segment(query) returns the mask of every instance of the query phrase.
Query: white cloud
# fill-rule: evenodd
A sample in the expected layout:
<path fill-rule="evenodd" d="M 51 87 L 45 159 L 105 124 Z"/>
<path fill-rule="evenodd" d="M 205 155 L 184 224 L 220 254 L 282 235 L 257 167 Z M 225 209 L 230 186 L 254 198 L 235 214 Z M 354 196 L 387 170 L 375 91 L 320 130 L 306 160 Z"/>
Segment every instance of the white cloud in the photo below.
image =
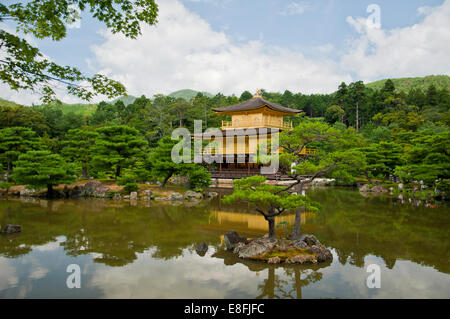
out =
<path fill-rule="evenodd" d="M 342 56 L 341 64 L 342 68 L 355 73 L 356 77 L 366 80 L 373 80 L 386 77 L 404 77 L 423 76 L 431 74 L 450 74 L 450 68 L 450 18 L 450 0 L 446 0 L 440 7 L 418 10 L 426 15 L 422 22 L 411 26 L 387 31 L 380 28 L 369 27 L 365 18 L 359 18 L 348 17 L 347 22 L 359 33 L 359 37 L 353 41 L 349 51 Z"/>
<path fill-rule="evenodd" d="M 258 284 L 262 284 L 264 279 L 256 273 L 248 271 L 247 267 L 241 264 L 230 266 L 225 265 L 222 259 L 211 257 L 214 252 L 210 251 L 203 257 L 184 249 L 183 256 L 166 260 L 155 259 L 150 256 L 156 250 L 152 248 L 148 253 L 139 254 L 139 258 L 131 264 L 121 267 L 107 267 L 103 265 L 96 265 L 90 281 L 86 284 L 90 287 L 95 287 L 103 291 L 103 298 L 215 298 L 228 298 L 234 295 L 241 295 L 256 296 L 258 292 Z"/>
<path fill-rule="evenodd" d="M 429 6 L 422 6 L 417 9 L 418 16 L 419 15 L 427 15 L 431 13 L 433 8 Z"/>
<path fill-rule="evenodd" d="M 302 14 L 309 8 L 309 4 L 305 2 L 291 2 L 291 3 L 287 5 L 283 11 L 279 12 L 280 15 L 295 15 Z"/>
<path fill-rule="evenodd" d="M 96 60 L 91 62 L 100 66 L 102 72 L 123 83 L 129 90 L 129 94 L 141 94 L 152 95 L 156 93 L 169 93 L 177 89 L 190 88 L 214 93 L 221 92 L 225 94 L 239 94 L 246 89 L 254 91 L 259 88 L 280 91 L 287 89 L 309 93 L 316 92 L 332 92 L 341 81 L 351 81 L 350 76 L 338 70 L 338 65 L 330 59 L 313 60 L 305 57 L 301 52 L 265 45 L 262 40 L 233 43 L 225 33 L 212 30 L 209 24 L 196 15 L 187 10 L 179 1 L 172 0 L 160 3 L 159 22 L 156 27 L 144 27 L 142 36 L 137 40 L 131 40 L 119 35 L 104 33 L 105 43 L 93 48 Z"/>
<path fill-rule="evenodd" d="M 424 76 L 431 74 L 450 74 L 450 0 L 437 7 L 421 7 L 416 11 L 424 17 L 421 22 L 411 26 L 386 30 L 367 26 L 367 18 L 347 17 L 347 22 L 357 31 L 357 36 L 349 41 L 347 48 L 338 53 L 331 44 L 319 44 L 313 48 L 316 53 L 313 57 L 305 57 L 303 49 L 288 49 L 267 44 L 261 34 L 258 40 L 249 40 L 243 37 L 233 40 L 226 32 L 226 27 L 219 31 L 213 30 L 205 20 L 190 11 L 178 0 L 167 0 L 160 3 L 159 21 L 156 26 L 144 26 L 142 34 L 137 40 L 131 40 L 119 34 L 114 35 L 103 31 L 104 42 L 91 48 L 95 57 L 88 63 L 94 73 L 102 73 L 122 82 L 127 88 L 129 94 L 151 96 L 157 93 L 166 94 L 179 89 L 190 88 L 213 93 L 238 94 L 245 90 L 255 91 L 260 88 L 281 92 L 287 89 L 295 92 L 310 93 L 327 93 L 335 91 L 341 81 L 349 82 L 361 79 L 367 82 L 388 77 Z M 38 101 L 38 96 L 11 91 L 1 83 L 2 97 L 28 104 Z M 306 2 L 297 1 L 287 7 L 301 14 L 307 7 Z M 64 102 L 80 102 L 77 98 L 65 95 L 62 89 L 59 94 Z M 215 3 L 213 0 L 198 0 Z M 97 97 L 95 103 L 103 98 Z"/>

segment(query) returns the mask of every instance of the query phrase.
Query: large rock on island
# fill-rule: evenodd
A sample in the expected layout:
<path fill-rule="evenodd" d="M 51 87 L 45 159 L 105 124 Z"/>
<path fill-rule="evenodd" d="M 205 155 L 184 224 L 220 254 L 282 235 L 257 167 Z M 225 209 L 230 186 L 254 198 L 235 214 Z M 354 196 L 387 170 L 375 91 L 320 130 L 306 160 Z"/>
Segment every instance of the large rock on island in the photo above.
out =
<path fill-rule="evenodd" d="M 84 186 L 80 186 L 75 190 L 76 186 L 73 190 L 74 195 L 76 194 L 80 196 L 94 197 L 101 198 L 105 198 L 107 193 L 111 190 L 107 187 L 103 186 L 101 182 L 94 180 L 87 182 Z"/>
<path fill-rule="evenodd" d="M 184 193 L 184 199 L 190 201 L 197 201 L 203 199 L 203 194 L 199 192 L 191 191 L 193 190 L 189 190 Z"/>
<path fill-rule="evenodd" d="M 298 239 L 294 240 L 271 238 L 267 236 L 251 240 L 241 237 L 234 231 L 230 231 L 224 235 L 225 242 L 228 250 L 233 249 L 233 253 L 240 258 L 267 262 L 271 264 L 287 263 L 288 264 L 299 264 L 310 263 L 315 264 L 319 262 L 331 261 L 333 257 L 331 251 L 321 244 L 319 240 L 313 235 L 305 234 L 301 235 Z"/>
<path fill-rule="evenodd" d="M 224 239 L 226 247 L 229 250 L 233 250 L 239 242 L 240 243 L 244 243 L 246 242 L 246 238 L 242 237 L 240 237 L 236 231 L 232 230 L 230 230 L 230 231 L 224 234 Z"/>
<path fill-rule="evenodd" d="M 252 241 L 247 245 L 242 246 L 238 249 L 240 250 L 235 250 L 239 258 L 251 258 L 255 256 L 259 256 L 269 252 L 276 246 L 278 241 L 276 239 L 272 238 L 259 238 Z"/>
<path fill-rule="evenodd" d="M 183 195 L 177 192 L 173 192 L 170 196 L 170 198 L 169 196 L 170 200 L 175 201 L 179 201 L 183 200 Z"/>

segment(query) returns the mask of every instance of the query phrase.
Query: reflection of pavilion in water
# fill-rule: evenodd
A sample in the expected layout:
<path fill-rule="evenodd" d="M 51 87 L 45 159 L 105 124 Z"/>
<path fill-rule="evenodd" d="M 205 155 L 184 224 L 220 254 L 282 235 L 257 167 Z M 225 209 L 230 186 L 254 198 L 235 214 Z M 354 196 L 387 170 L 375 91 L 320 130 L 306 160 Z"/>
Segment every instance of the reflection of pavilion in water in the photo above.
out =
<path fill-rule="evenodd" d="M 219 210 L 212 210 L 209 219 L 209 226 L 216 225 L 222 229 L 232 229 L 238 232 L 246 233 L 251 232 L 251 233 L 264 234 L 268 232 L 268 224 L 262 215 L 248 212 L 229 211 Z M 279 223 L 286 223 L 288 227 L 293 225 L 295 220 L 295 215 L 293 212 L 292 214 L 277 216 L 275 220 L 275 226 Z M 305 225 L 308 220 L 315 218 L 315 213 L 306 211 L 301 213 L 301 225 Z M 277 228 L 278 231 L 283 231 L 283 227 Z"/>

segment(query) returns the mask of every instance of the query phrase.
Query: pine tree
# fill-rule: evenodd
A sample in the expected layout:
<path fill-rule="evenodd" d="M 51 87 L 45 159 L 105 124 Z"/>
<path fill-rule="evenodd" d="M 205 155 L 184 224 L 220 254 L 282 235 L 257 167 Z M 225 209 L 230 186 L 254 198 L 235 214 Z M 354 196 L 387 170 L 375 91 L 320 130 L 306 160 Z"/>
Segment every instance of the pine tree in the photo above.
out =
<path fill-rule="evenodd" d="M 242 102 L 252 99 L 251 98 L 254 96 L 248 91 L 244 91 L 241 95 L 239 99 L 241 103 Z"/>
<path fill-rule="evenodd" d="M 169 137 L 164 137 L 158 142 L 158 146 L 152 150 L 149 160 L 152 164 L 152 174 L 156 177 L 162 178 L 162 182 L 161 187 L 165 186 L 170 177 L 177 175 L 187 176 L 191 188 L 200 187 L 206 187 L 210 185 L 211 179 L 210 175 L 205 168 L 198 164 L 194 163 L 175 163 L 172 158 L 172 148 L 179 142 L 174 140 Z M 193 158 L 189 158 L 190 161 Z"/>
<path fill-rule="evenodd" d="M 393 95 L 395 91 L 395 86 L 392 80 L 391 79 L 387 79 L 389 80 L 386 80 L 382 89 L 381 88 L 381 92 L 382 94 Z"/>
<path fill-rule="evenodd" d="M 87 179 L 88 175 L 88 167 L 91 163 L 92 159 L 92 148 L 97 137 L 99 133 L 92 131 L 81 129 L 73 129 L 68 131 L 65 137 L 66 140 L 62 142 L 64 147 L 62 150 L 62 155 L 69 158 L 73 161 L 81 164 L 82 170 L 82 176 Z"/>
<path fill-rule="evenodd" d="M 0 161 L 4 164 L 7 169 L 9 175 L 12 171 L 14 163 L 18 158 L 21 154 L 37 146 L 37 138 L 35 134 L 31 129 L 24 127 L 8 127 L 0 130 Z"/>
<path fill-rule="evenodd" d="M 223 202 L 230 204 L 236 202 L 247 202 L 254 206 L 256 211 L 264 216 L 268 223 L 269 233 L 270 238 L 275 238 L 275 217 L 280 215 L 285 212 L 295 210 L 301 207 L 305 207 L 311 211 L 317 210 L 319 206 L 318 203 L 312 202 L 307 196 L 289 193 L 284 187 L 271 185 L 265 183 L 266 179 L 264 176 L 254 176 L 235 180 L 233 183 L 234 193 L 223 197 Z"/>
<path fill-rule="evenodd" d="M 12 174 L 13 180 L 18 184 L 23 184 L 35 188 L 47 188 L 47 197 L 53 197 L 53 186 L 61 184 L 69 184 L 76 180 L 75 171 L 75 165 L 66 163 L 60 155 L 52 153 L 48 151 L 28 151 L 27 153 L 20 155 Z"/>
<path fill-rule="evenodd" d="M 139 131 L 131 127 L 123 125 L 116 126 L 108 126 L 97 129 L 98 135 L 93 148 L 93 160 L 97 166 L 104 168 L 113 168 L 115 171 L 115 178 L 120 177 L 122 168 L 128 168 L 137 160 L 143 158 L 145 154 L 144 149 L 148 144 L 146 140 L 139 135 Z"/>

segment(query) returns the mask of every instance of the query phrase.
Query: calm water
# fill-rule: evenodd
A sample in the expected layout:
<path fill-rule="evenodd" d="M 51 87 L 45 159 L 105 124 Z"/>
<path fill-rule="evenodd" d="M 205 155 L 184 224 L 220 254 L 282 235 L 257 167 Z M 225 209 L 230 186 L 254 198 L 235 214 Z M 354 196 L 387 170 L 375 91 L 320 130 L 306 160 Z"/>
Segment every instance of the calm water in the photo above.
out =
<path fill-rule="evenodd" d="M 327 188 L 308 192 L 312 197 L 324 205 L 318 213 L 305 212 L 302 216 L 302 231 L 314 234 L 333 252 L 333 262 L 316 266 L 276 266 L 239 260 L 221 248 L 221 235 L 231 229 L 253 237 L 263 235 L 268 228 L 265 220 L 245 206 L 228 206 L 221 204 L 219 199 L 193 207 L 152 204 L 134 206 L 130 203 L 104 200 L 0 200 L 0 224 L 21 224 L 23 231 L 19 235 L 0 236 L 0 297 L 7 298 L 238 298 L 450 298 L 450 259 L 449 246 L 450 208 L 444 204 L 435 208 L 416 207 L 411 204 L 401 204 L 386 198 L 364 198 L 355 190 Z M 79 264 L 81 271 L 81 289 L 68 289 L 66 285 L 67 274 L 66 269 L 69 264 Z M 381 268 L 381 288 L 369 289 L 366 284 L 368 264 L 378 264 Z M 196 253 L 195 246 L 203 241 L 209 245 L 209 250 L 203 258 Z M 278 219 L 293 224 L 293 215 Z M 282 235 L 285 230 L 281 224 L 277 231 Z"/>

